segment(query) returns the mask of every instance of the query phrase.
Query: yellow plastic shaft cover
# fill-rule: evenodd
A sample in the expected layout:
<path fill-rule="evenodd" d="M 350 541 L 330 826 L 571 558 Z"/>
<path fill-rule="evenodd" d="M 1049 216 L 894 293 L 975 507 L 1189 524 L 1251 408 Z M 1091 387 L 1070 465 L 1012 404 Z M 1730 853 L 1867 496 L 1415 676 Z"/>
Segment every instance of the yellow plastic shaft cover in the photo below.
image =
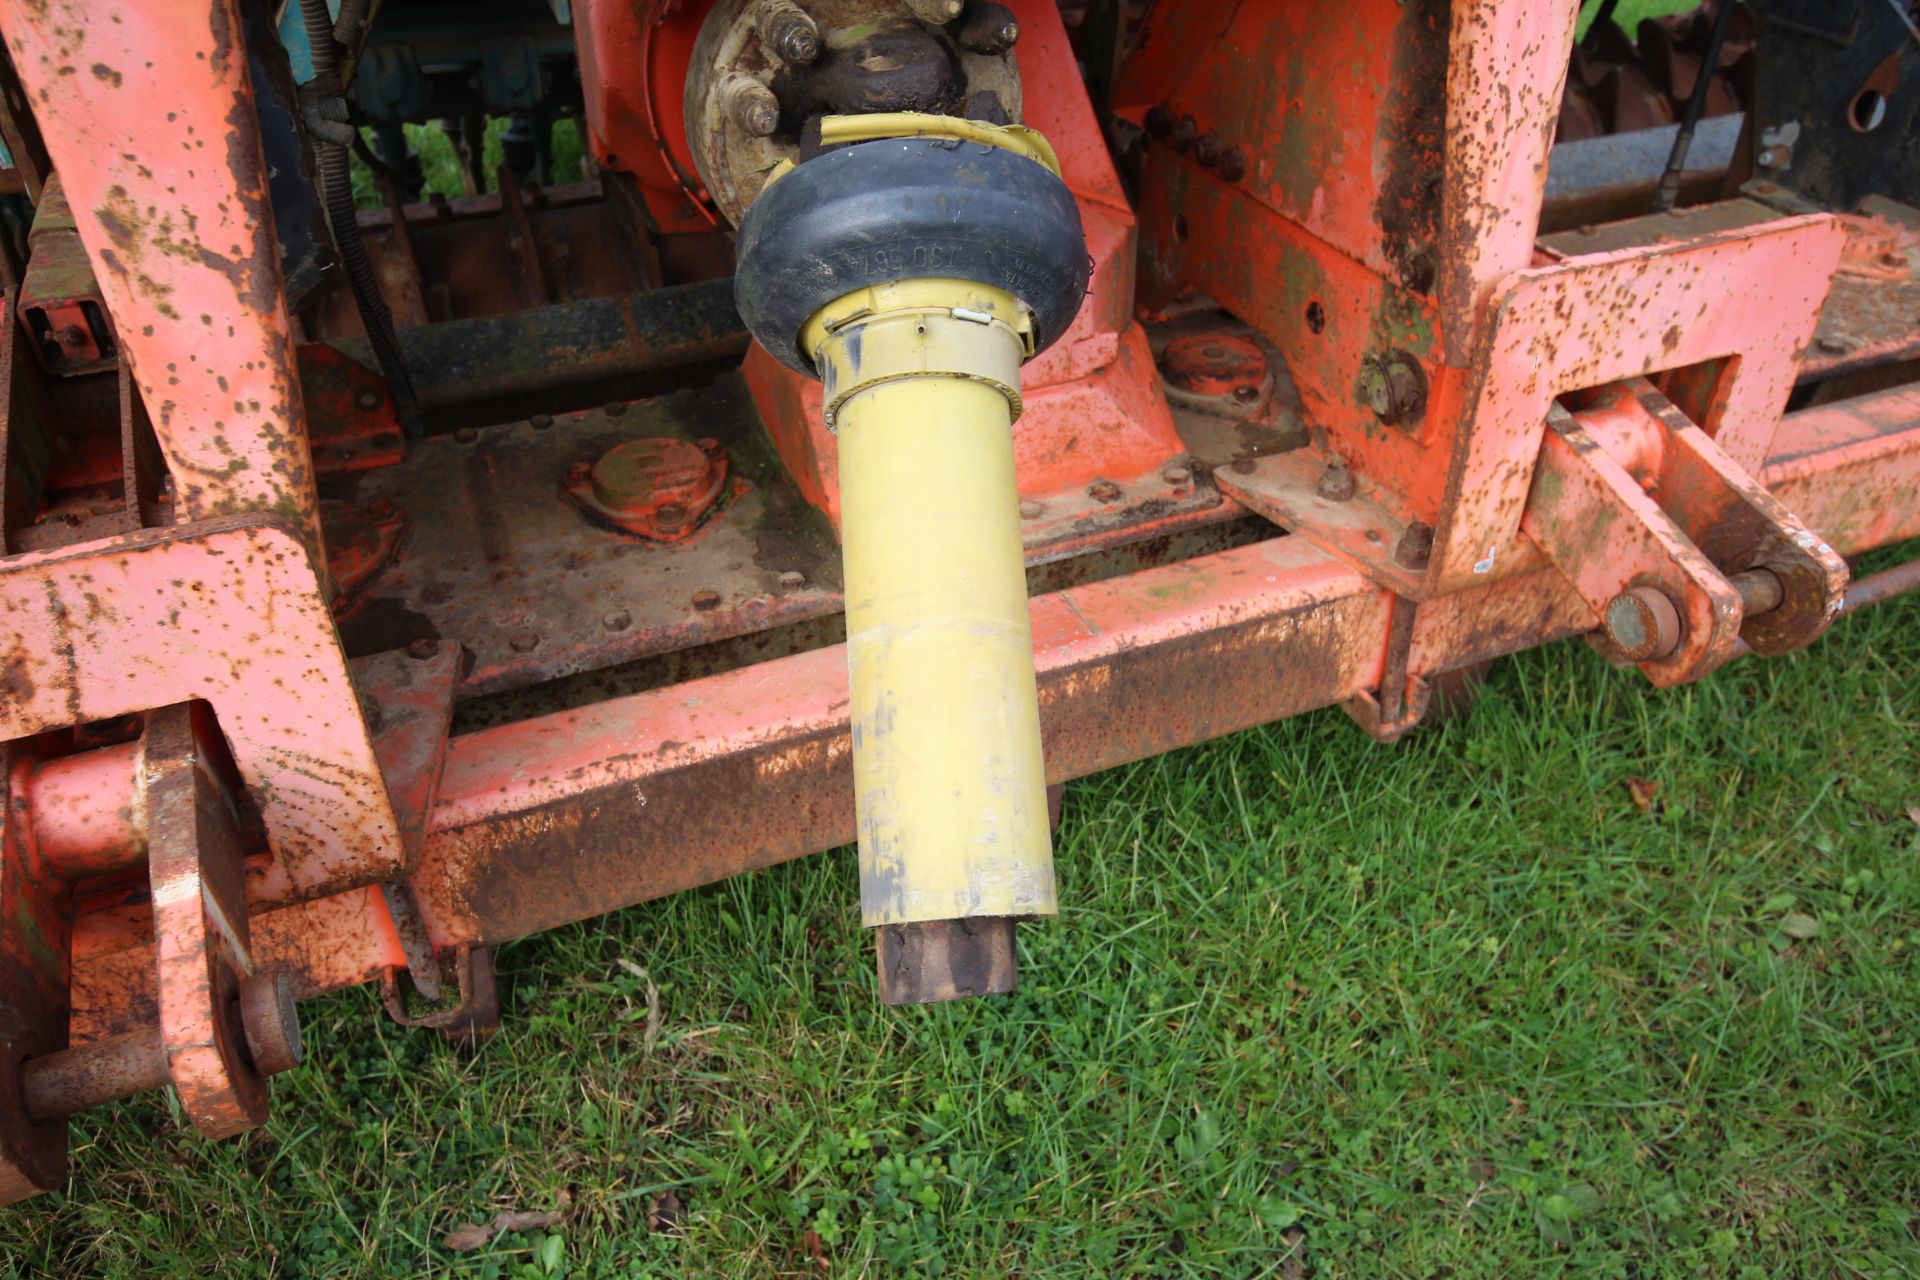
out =
<path fill-rule="evenodd" d="M 1050 915 L 1057 911 L 1011 431 L 1027 320 L 1009 294 L 958 281 L 915 281 L 863 291 L 822 311 L 802 338 L 822 373 L 838 438 L 863 924 L 872 926 L 969 917 Z"/>

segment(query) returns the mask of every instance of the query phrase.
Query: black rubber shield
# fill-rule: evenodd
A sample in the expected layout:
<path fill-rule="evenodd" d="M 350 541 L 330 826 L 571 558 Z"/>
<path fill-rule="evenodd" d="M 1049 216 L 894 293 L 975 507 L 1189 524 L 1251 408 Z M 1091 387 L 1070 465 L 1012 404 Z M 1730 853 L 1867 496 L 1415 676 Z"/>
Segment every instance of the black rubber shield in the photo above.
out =
<path fill-rule="evenodd" d="M 821 307 L 862 286 L 925 277 L 965 279 L 1011 292 L 1035 312 L 1037 351 L 1051 345 L 1070 325 L 1087 290 L 1090 266 L 1077 204 L 1065 184 L 1038 162 L 1001 148 L 931 139 L 890 139 L 851 146 L 810 159 L 765 189 L 743 217 L 737 237 L 735 300 L 749 330 L 775 358 L 797 371 L 814 376 L 813 361 L 796 345 L 802 327 Z"/>

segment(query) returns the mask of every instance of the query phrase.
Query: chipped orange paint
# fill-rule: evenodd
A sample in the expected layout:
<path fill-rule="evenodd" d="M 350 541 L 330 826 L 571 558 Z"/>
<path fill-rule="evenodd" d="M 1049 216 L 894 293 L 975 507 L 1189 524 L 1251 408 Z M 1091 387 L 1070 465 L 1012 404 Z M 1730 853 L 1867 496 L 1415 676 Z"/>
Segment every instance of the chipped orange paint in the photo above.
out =
<path fill-rule="evenodd" d="M 1098 479 L 1122 480 L 1152 475 L 1186 452 L 1165 400 L 1144 332 L 1133 316 L 1137 224 L 1080 81 L 1058 7 L 1049 0 L 1016 0 L 1011 4 L 1023 32 L 1014 50 L 1022 78 L 1024 122 L 1044 134 L 1060 162 L 1062 178 L 1077 197 L 1092 265 L 1092 279 L 1080 311 L 1064 336 L 1022 369 L 1024 412 L 1014 427 L 1017 480 L 1023 497 L 1042 498 L 1079 489 Z M 824 424 L 820 383 L 777 364 L 756 346 L 744 366 L 747 383 L 781 460 L 808 501 L 839 522 L 837 443 Z"/>
<path fill-rule="evenodd" d="M 1508 572 L 1518 563 L 1516 537 L 1554 397 L 1626 378 L 1695 366 L 1730 357 L 1707 398 L 1700 424 L 1738 467 L 1755 472 L 1767 456 L 1844 243 L 1844 229 L 1831 216 L 1813 215 L 1659 245 L 1577 257 L 1514 274 L 1490 302 L 1495 320 L 1479 341 L 1467 414 L 1452 442 L 1447 503 L 1437 528 L 1430 584 L 1443 592 Z"/>
<path fill-rule="evenodd" d="M 0 27 L 36 114 L 44 121 L 49 152 L 61 176 L 100 288 L 150 413 L 186 513 L 194 519 L 265 510 L 293 522 L 310 548 L 321 549 L 322 538 L 277 244 L 236 0 L 183 5 L 162 0 L 132 0 L 114 5 L 111 20 L 86 0 L 4 0 Z"/>
<path fill-rule="evenodd" d="M 267 895 L 282 901 L 380 879 L 399 867 L 401 851 L 394 811 L 312 560 L 291 525 L 262 517 L 224 517 L 0 560 L 0 708 L 0 741 L 106 719 L 192 698 L 212 703 L 249 792 L 260 811 L 275 858 Z"/>
<path fill-rule="evenodd" d="M 1448 365 L 1464 365 L 1479 330 L 1493 319 L 1487 302 L 1500 280 L 1530 264 L 1544 197 L 1549 155 L 1557 123 L 1579 6 L 1520 0 L 1453 0 L 1445 96 L 1446 139 L 1438 284 Z"/>
<path fill-rule="evenodd" d="M 414 884 L 437 946 L 498 941 L 845 843 L 853 833 L 843 650 L 831 646 L 683 684 L 453 738 Z M 1385 670 L 1391 597 L 1304 539 L 1281 538 L 1034 599 L 1033 628 L 1050 781 L 1059 781 L 1349 698 L 1377 686 Z M 1904 389 L 1787 416 L 1766 475 L 1825 538 L 1850 551 L 1920 532 L 1920 397 Z M 1415 620 L 1406 667 L 1423 676 L 1470 666 L 1596 627 L 1596 614 L 1559 572 L 1549 565 L 1422 604 Z M 356 890 L 286 906 L 251 900 L 257 963 L 288 968 L 303 994 L 369 981 L 406 963 L 377 890 Z M 74 1034 L 97 1039 L 153 1018 L 151 943 L 110 910 L 82 915 L 74 932 Z M 1875 492 L 1896 514 L 1850 502 L 1849 489 L 1865 470 L 1896 478 Z"/>
<path fill-rule="evenodd" d="M 146 793 L 137 781 L 142 755 L 141 743 L 134 741 L 16 766 L 13 787 L 16 801 L 33 831 L 39 852 L 64 880 L 75 881 L 137 867 L 147 845 Z"/>

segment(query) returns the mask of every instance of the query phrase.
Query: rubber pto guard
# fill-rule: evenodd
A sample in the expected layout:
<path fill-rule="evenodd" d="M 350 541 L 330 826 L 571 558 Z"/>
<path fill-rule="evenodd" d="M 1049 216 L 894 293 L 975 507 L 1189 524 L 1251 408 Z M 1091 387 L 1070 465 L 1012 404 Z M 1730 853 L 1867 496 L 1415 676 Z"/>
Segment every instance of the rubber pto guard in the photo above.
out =
<path fill-rule="evenodd" d="M 860 143 L 819 154 L 768 185 L 745 213 L 737 233 L 736 304 L 751 333 L 780 363 L 809 376 L 818 376 L 814 359 L 797 345 L 804 324 L 826 305 L 865 286 L 925 278 L 964 279 L 1006 291 L 1033 311 L 1035 355 L 1055 342 L 1071 324 L 1086 293 L 1091 265 L 1076 201 L 1064 182 L 1037 162 L 1001 147 L 931 138 L 898 138 Z"/>

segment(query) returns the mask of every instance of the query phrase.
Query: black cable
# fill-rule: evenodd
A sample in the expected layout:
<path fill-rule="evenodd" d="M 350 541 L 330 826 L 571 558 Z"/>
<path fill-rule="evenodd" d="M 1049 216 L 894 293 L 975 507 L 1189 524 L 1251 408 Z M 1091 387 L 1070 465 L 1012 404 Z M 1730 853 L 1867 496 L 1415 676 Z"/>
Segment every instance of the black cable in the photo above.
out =
<path fill-rule="evenodd" d="M 1600 7 L 1593 20 L 1589 25 L 1586 36 L 1581 44 L 1590 46 L 1595 38 L 1595 32 L 1601 27 L 1611 21 L 1618 4 L 1618 0 L 1602 0 Z"/>
<path fill-rule="evenodd" d="M 391 312 L 380 293 L 377 279 L 358 227 L 352 187 L 348 144 L 328 136 L 315 136 L 315 149 L 320 188 L 335 248 L 347 276 L 359 315 L 393 400 L 398 420 L 407 439 L 419 439 L 424 435 L 415 390 L 398 343 Z M 346 120 L 337 67 L 335 28 L 325 0 L 298 0 L 311 49 L 316 100 L 310 104 L 317 112 L 325 102 L 342 119 L 313 121 L 317 129 L 330 125 L 329 134 L 353 133 Z M 344 12 L 360 6 L 346 5 Z"/>
<path fill-rule="evenodd" d="M 1704 59 L 1691 94 L 1685 108 L 1668 162 L 1655 194 L 1653 212 L 1662 212 L 1674 208 L 1680 193 L 1681 178 L 1696 128 L 1703 114 L 1711 82 L 1718 69 L 1719 58 L 1735 6 L 1735 0 L 1720 0 Z"/>
<path fill-rule="evenodd" d="M 353 154 L 361 159 L 376 179 L 383 180 L 392 174 L 392 170 L 372 150 L 356 130 L 351 149 Z"/>

